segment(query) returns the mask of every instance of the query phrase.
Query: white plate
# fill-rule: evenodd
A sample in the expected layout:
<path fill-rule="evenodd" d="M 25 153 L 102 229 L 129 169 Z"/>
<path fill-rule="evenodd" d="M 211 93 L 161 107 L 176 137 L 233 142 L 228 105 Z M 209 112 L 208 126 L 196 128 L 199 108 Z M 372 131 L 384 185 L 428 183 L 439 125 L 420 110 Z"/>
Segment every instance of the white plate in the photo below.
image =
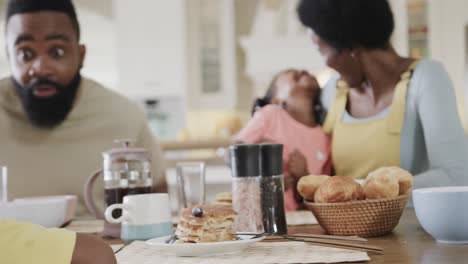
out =
<path fill-rule="evenodd" d="M 225 254 L 230 254 L 239 252 L 245 249 L 251 245 L 264 239 L 264 237 L 252 238 L 255 236 L 249 235 L 239 235 L 240 240 L 232 241 L 219 242 L 203 243 L 193 243 L 167 244 L 166 242 L 170 237 L 170 236 L 151 239 L 145 242 L 149 245 L 168 253 L 173 254 L 177 256 L 182 256 L 189 257 L 206 255 Z"/>

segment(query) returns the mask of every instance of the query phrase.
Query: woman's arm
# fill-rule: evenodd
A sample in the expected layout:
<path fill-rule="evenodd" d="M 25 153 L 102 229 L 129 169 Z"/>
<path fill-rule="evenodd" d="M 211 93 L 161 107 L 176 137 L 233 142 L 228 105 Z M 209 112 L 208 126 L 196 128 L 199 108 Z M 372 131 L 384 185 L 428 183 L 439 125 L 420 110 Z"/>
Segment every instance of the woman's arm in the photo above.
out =
<path fill-rule="evenodd" d="M 420 85 L 417 96 L 417 111 L 422 126 L 424 139 L 429 161 L 429 169 L 425 172 L 414 176 L 415 188 L 419 188 L 439 186 L 468 185 L 468 175 L 465 174 L 468 170 L 468 158 L 467 143 L 457 110 L 457 104 L 453 86 L 446 71 L 441 64 L 430 62 L 423 66 L 423 72 L 416 81 Z"/>

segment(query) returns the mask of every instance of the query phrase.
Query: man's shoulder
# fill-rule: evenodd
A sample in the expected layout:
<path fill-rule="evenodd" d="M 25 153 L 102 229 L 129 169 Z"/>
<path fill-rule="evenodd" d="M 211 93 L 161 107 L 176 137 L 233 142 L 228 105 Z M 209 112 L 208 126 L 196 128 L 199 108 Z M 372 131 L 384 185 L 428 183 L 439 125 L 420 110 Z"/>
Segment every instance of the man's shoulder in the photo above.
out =
<path fill-rule="evenodd" d="M 135 102 L 121 94 L 106 87 L 100 83 L 94 80 L 87 78 L 83 77 L 82 82 L 82 86 L 85 91 L 87 101 L 99 106 L 99 107 L 106 112 L 112 111 L 111 112 L 119 113 L 124 116 L 140 117 L 144 116 L 143 110 L 138 106 Z"/>
<path fill-rule="evenodd" d="M 19 103 L 19 99 L 15 97 L 17 96 L 16 95 L 13 82 L 12 83 L 11 77 L 7 77 L 5 78 L 1 78 L 0 81 L 0 105 L 3 106 L 7 106 L 9 109 L 11 106 L 15 106 Z"/>
<path fill-rule="evenodd" d="M 13 85 L 12 80 L 11 82 L 11 77 L 3 77 L 5 78 L 0 78 L 0 90 L 10 89 Z"/>

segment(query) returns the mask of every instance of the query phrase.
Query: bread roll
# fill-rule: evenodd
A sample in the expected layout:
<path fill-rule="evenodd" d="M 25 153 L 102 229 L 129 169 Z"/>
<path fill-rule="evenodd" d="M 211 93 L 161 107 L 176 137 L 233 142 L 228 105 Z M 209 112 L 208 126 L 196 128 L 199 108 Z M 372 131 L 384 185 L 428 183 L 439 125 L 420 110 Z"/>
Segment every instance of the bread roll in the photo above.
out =
<path fill-rule="evenodd" d="M 356 187 L 355 196 L 353 200 L 364 200 L 366 199 L 366 195 L 363 188 L 362 187 L 359 183 L 356 183 Z"/>
<path fill-rule="evenodd" d="M 393 172 L 393 168 L 385 167 L 376 170 L 370 173 L 367 178 L 363 184 L 363 188 L 367 198 L 370 199 L 377 199 L 394 198 L 399 195 L 399 186 L 398 177 Z"/>
<path fill-rule="evenodd" d="M 317 190 L 314 198 L 315 202 L 320 203 L 330 203 L 345 202 L 365 199 L 365 195 L 363 190 L 361 186 L 350 177 L 334 176 L 325 181 Z"/>
<path fill-rule="evenodd" d="M 399 195 L 405 195 L 410 193 L 413 185 L 413 175 L 407 171 L 397 167 L 394 167 L 390 169 L 393 171 L 391 172 L 396 174 L 398 179 L 399 187 Z"/>
<path fill-rule="evenodd" d="M 314 196 L 316 191 L 321 184 L 330 178 L 330 176 L 324 175 L 311 175 L 307 176 L 301 177 L 297 185 L 297 189 L 299 193 L 305 200 L 310 201 L 314 201 Z"/>

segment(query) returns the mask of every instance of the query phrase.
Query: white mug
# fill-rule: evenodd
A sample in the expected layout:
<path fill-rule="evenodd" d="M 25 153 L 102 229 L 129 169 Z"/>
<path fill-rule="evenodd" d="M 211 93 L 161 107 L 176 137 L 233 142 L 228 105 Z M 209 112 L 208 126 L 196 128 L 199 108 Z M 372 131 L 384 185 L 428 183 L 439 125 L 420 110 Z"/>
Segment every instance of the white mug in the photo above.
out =
<path fill-rule="evenodd" d="M 108 222 L 113 223 L 122 223 L 121 234 L 121 239 L 126 242 L 130 242 L 134 240 L 145 240 L 157 237 L 170 236 L 173 232 L 170 208 L 169 197 L 167 193 L 152 193 L 150 194 L 130 195 L 124 196 L 122 204 L 114 204 L 108 207 L 105 211 L 105 217 Z M 112 212 L 117 209 L 122 209 L 122 215 L 117 219 L 112 216 Z"/>

